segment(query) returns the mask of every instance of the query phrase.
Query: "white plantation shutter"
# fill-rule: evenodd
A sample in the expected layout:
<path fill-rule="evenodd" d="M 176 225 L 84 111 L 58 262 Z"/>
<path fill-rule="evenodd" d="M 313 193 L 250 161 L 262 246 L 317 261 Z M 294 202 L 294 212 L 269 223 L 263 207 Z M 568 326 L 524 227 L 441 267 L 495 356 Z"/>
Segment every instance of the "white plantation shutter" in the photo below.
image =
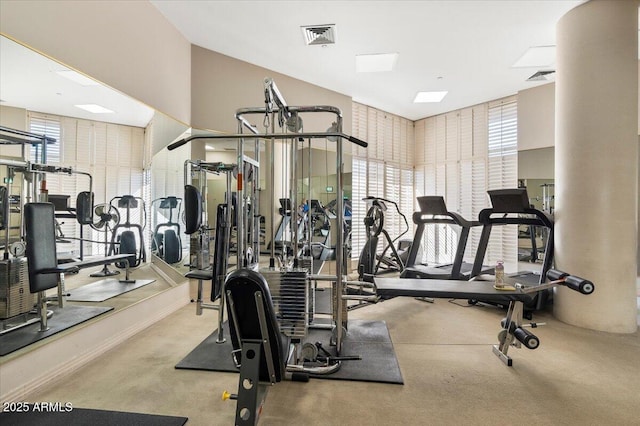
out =
<path fill-rule="evenodd" d="M 394 200 L 408 217 L 408 223 L 413 210 L 414 186 L 413 169 L 413 160 L 415 149 L 413 123 L 401 117 L 358 104 L 353 102 L 352 134 L 368 142 L 369 146 L 362 155 L 360 150 L 352 159 L 352 195 L 353 199 L 352 240 L 352 257 L 357 258 L 366 240 L 363 221 L 367 208 L 362 198 L 372 196 Z M 385 214 L 385 228 L 393 239 L 407 227 L 392 205 L 390 209 Z"/>
<path fill-rule="evenodd" d="M 517 106 L 514 98 L 508 98 L 489 104 L 483 104 L 420 120 L 415 123 L 415 195 L 444 195 L 448 209 L 460 212 L 467 220 L 477 220 L 480 211 L 489 206 L 487 190 L 492 189 L 515 187 L 517 183 Z M 426 227 L 423 245 L 424 261 L 432 262 L 445 262 L 451 254 L 453 240 L 451 233 L 434 226 Z M 498 257 L 508 262 L 517 255 L 517 235 L 497 228 L 493 230 L 487 257 L 490 263 Z M 479 227 L 472 229 L 465 254 L 465 261 L 473 262 L 481 230 Z"/>
<path fill-rule="evenodd" d="M 409 231 L 401 239 L 412 239 L 414 230 L 414 227 L 412 219 L 413 212 L 415 211 L 414 206 L 414 199 L 415 199 L 413 182 L 414 180 L 414 168 L 406 164 L 405 166 L 401 167 L 400 174 L 401 172 L 400 181 L 400 197 L 399 204 L 401 212 L 405 215 L 409 229 Z M 401 224 L 401 230 L 405 230 L 407 225 L 403 221 Z"/>
<path fill-rule="evenodd" d="M 421 120 L 417 122 L 416 121 L 414 131 L 415 141 L 413 149 L 414 155 L 414 161 L 413 161 L 416 165 L 426 163 L 426 156 L 425 152 L 426 148 L 425 137 L 425 124 L 426 120 Z"/>
<path fill-rule="evenodd" d="M 445 157 L 447 161 L 457 161 L 459 158 L 459 113 L 457 112 L 453 112 L 445 115 L 446 121 L 446 152 Z"/>
<path fill-rule="evenodd" d="M 113 139 L 109 138 L 108 126 L 104 123 L 93 123 L 94 131 L 93 161 L 96 165 L 112 164 L 117 164 L 117 157 L 113 159 L 115 149 L 113 147 Z M 110 158 L 107 157 L 107 152 L 109 152 Z"/>
<path fill-rule="evenodd" d="M 49 145 L 47 151 L 47 162 L 91 174 L 93 180 L 94 204 L 108 203 L 114 196 L 130 194 L 143 197 L 149 192 L 145 186 L 142 166 L 145 130 L 140 128 L 73 118 L 29 113 L 29 127 L 31 132 L 47 135 L 58 139 L 58 143 Z M 47 183 L 49 194 L 69 195 L 69 205 L 74 208 L 78 192 L 89 190 L 89 179 L 86 175 L 70 174 L 47 174 Z M 74 219 L 63 219 L 62 231 L 66 237 L 79 237 L 80 226 Z M 82 232 L 85 239 L 104 241 L 104 233 L 96 231 L 85 225 Z M 85 248 L 85 255 L 104 254 L 104 243 L 86 243 Z M 41 161 L 34 158 L 35 163 Z"/>
<path fill-rule="evenodd" d="M 397 203 L 399 208 L 400 202 L 400 169 L 394 165 L 386 163 L 385 168 L 385 185 L 384 198 L 391 200 Z M 393 240 L 400 232 L 401 227 L 400 226 L 401 219 L 393 205 L 387 205 L 388 209 L 384 216 L 385 220 L 384 226 Z"/>
<path fill-rule="evenodd" d="M 436 118 L 429 118 L 424 120 L 425 127 L 425 137 L 424 142 L 425 146 L 424 151 L 425 154 L 424 159 L 425 164 L 436 164 L 436 148 L 438 141 L 436 134 Z M 424 195 L 429 195 L 427 194 L 421 194 Z"/>
<path fill-rule="evenodd" d="M 366 212 L 366 206 L 362 199 L 367 196 L 367 160 L 364 158 L 359 158 L 354 156 L 352 166 L 352 232 L 351 236 L 352 240 L 352 258 L 358 258 L 366 241 L 366 234 L 363 223 Z"/>
<path fill-rule="evenodd" d="M 446 162 L 446 116 L 442 115 L 436 117 L 435 124 L 435 162 L 440 164 Z"/>
<path fill-rule="evenodd" d="M 91 122 L 84 120 L 75 120 L 76 148 L 76 162 L 79 164 L 84 164 L 89 165 L 94 163 L 93 148 L 95 144 L 95 136 L 94 127 Z"/>
<path fill-rule="evenodd" d="M 368 144 L 367 151 L 367 158 L 373 159 L 377 158 L 378 133 L 377 118 L 377 111 L 372 108 L 367 108 L 367 140 Z"/>
<path fill-rule="evenodd" d="M 489 106 L 488 111 L 488 189 L 517 188 L 517 103 L 512 99 Z M 492 264 L 499 260 L 503 260 L 506 264 L 517 265 L 517 226 L 501 226 L 493 227 L 485 260 L 486 264 Z"/>
<path fill-rule="evenodd" d="M 60 118 L 56 116 L 43 115 L 35 113 L 29 113 L 29 132 L 50 137 L 56 139 L 56 142 L 52 144 L 47 144 L 46 151 L 46 164 L 60 164 L 62 146 L 61 135 L 61 127 Z M 31 161 L 37 163 L 42 163 L 42 145 L 31 147 Z"/>

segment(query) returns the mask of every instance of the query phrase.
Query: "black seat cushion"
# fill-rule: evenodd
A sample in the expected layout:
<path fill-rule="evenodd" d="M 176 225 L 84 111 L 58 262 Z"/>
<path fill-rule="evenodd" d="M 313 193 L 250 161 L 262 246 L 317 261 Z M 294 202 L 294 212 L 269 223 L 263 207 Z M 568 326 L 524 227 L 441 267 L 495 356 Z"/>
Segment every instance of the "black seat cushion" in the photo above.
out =
<path fill-rule="evenodd" d="M 231 339 L 234 349 L 241 349 L 240 339 L 247 339 L 258 340 L 262 339 L 255 296 L 256 291 L 261 293 L 266 317 L 267 330 L 271 351 L 271 356 L 274 360 L 275 378 L 277 382 L 281 381 L 284 375 L 285 367 L 285 345 L 286 341 L 282 337 L 276 317 L 268 285 L 264 277 L 259 273 L 249 269 L 240 269 L 231 273 L 227 278 L 225 284 L 226 291 L 230 293 L 234 303 L 232 307 L 227 296 L 227 304 Z M 270 381 L 264 351 L 262 352 L 260 366 L 260 381 Z M 236 330 L 231 309 L 235 310 L 239 330 Z"/>
<path fill-rule="evenodd" d="M 40 271 L 57 267 L 57 261 L 55 233 L 54 205 L 49 203 L 27 203 L 24 208 L 24 215 L 26 239 L 26 254 L 28 265 L 28 270 L 30 289 L 31 294 L 49 289 L 57 286 L 59 277 L 57 273 L 49 273 L 45 274 L 38 272 Z"/>

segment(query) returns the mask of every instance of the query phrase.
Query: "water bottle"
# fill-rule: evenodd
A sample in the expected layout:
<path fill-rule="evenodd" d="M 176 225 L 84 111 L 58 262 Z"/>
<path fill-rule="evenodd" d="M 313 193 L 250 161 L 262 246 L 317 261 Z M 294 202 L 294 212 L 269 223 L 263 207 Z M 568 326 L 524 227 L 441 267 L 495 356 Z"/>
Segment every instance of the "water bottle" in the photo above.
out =
<path fill-rule="evenodd" d="M 504 286 L 504 265 L 502 261 L 498 261 L 495 268 L 495 287 L 498 288 L 503 288 Z"/>

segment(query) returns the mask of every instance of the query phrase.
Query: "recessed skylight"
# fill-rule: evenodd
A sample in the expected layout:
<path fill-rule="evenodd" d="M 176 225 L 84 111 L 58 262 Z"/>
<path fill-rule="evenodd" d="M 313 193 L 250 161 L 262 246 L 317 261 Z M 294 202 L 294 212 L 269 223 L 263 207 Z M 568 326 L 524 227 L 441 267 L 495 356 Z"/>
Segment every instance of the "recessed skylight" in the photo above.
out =
<path fill-rule="evenodd" d="M 77 72 L 72 70 L 61 70 L 56 72 L 59 75 L 70 80 L 83 86 L 96 86 L 100 85 L 100 83 Z"/>
<path fill-rule="evenodd" d="M 515 68 L 528 67 L 550 67 L 555 65 L 555 60 L 556 46 L 532 46 L 511 66 Z"/>
<path fill-rule="evenodd" d="M 98 114 L 109 113 L 113 113 L 115 112 L 99 105 L 95 104 L 85 104 L 83 105 L 73 105 L 76 107 L 92 113 Z"/>
<path fill-rule="evenodd" d="M 443 98 L 447 95 L 448 91 L 430 91 L 428 92 L 418 92 L 413 102 L 416 103 L 434 103 L 441 102 Z"/>
<path fill-rule="evenodd" d="M 383 53 L 381 54 L 370 54 L 356 55 L 356 72 L 388 72 L 393 70 L 395 66 L 398 57 L 398 53 Z"/>

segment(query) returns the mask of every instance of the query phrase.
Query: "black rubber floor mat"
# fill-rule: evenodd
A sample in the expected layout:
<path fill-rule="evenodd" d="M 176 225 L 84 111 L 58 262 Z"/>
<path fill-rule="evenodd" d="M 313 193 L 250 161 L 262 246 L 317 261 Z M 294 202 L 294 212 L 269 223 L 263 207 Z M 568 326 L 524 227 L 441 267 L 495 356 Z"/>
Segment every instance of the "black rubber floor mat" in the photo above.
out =
<path fill-rule="evenodd" d="M 7 333 L 0 336 L 0 356 L 3 356 L 67 329 L 112 310 L 112 307 L 92 307 L 68 305 L 61 309 L 54 307 L 49 307 L 54 313 L 48 321 L 49 330 L 43 332 L 39 332 L 40 326 L 38 322 Z"/>
<path fill-rule="evenodd" d="M 51 404 L 21 404 L 22 411 L 0 412 L 0 423 L 4 426 L 66 426 L 70 425 L 79 426 L 110 426 L 114 425 L 123 426 L 182 426 L 189 420 L 185 417 L 168 416 L 112 411 L 75 408 L 61 403 L 57 406 Z"/>
<path fill-rule="evenodd" d="M 133 283 L 122 283 L 116 278 L 108 278 L 73 289 L 68 292 L 67 300 L 71 301 L 90 302 L 101 302 L 111 298 L 150 284 L 156 281 L 152 279 L 142 280 L 138 279 Z"/>
<path fill-rule="evenodd" d="M 350 320 L 347 334 L 344 339 L 341 355 L 346 356 L 359 356 L 363 359 L 356 361 L 344 361 L 339 371 L 330 375 L 314 376 L 315 378 L 389 383 L 398 384 L 404 383 L 393 345 L 385 321 L 378 321 Z M 228 341 L 221 344 L 215 343 L 217 336 L 217 331 L 211 334 L 183 359 L 176 365 L 176 369 L 189 369 L 228 372 L 239 372 L 233 362 L 231 354 L 232 347 L 229 338 L 227 322 L 222 326 Z M 313 343 L 321 342 L 323 347 L 335 355 L 335 348 L 330 346 L 331 332 L 328 330 L 310 329 L 306 341 Z"/>

